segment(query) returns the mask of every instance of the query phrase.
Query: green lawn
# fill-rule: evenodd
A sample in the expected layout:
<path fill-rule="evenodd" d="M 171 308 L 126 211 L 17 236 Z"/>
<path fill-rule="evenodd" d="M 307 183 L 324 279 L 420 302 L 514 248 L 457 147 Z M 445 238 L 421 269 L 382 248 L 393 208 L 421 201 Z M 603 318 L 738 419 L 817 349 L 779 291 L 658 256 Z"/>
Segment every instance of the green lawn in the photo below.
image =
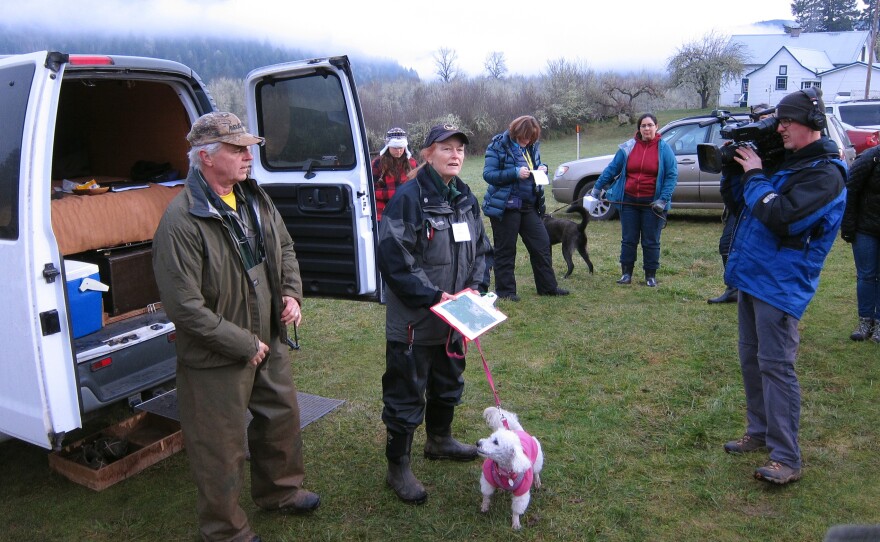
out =
<path fill-rule="evenodd" d="M 674 211 L 663 234 L 659 288 L 645 288 L 639 266 L 633 286 L 618 286 L 619 222 L 592 222 L 588 229 L 594 276 L 580 260 L 571 278 L 561 283 L 573 293 L 563 298 L 537 297 L 524 248 L 519 249 L 517 268 L 521 303 L 499 302 L 509 319 L 488 333 L 482 342 L 504 405 L 518 414 L 525 427 L 542 441 L 546 457 L 542 489 L 534 493 L 520 533 L 510 531 L 509 495 L 497 496 L 488 515 L 479 514 L 479 463 L 453 464 L 414 458 L 414 470 L 429 490 L 429 501 L 421 507 L 403 505 L 384 484 L 384 428 L 381 422 L 381 377 L 384 366 L 384 306 L 313 298 L 305 304 L 305 322 L 300 331 L 302 350 L 292 355 L 297 384 L 302 391 L 345 400 L 345 404 L 304 430 L 307 486 L 323 495 L 323 505 L 312 517 L 283 517 L 259 512 L 245 495 L 243 503 L 263 540 L 416 540 L 779 541 L 821 540 L 831 524 L 880 522 L 880 472 L 878 468 L 880 344 L 851 342 L 847 337 L 856 323 L 854 271 L 850 246 L 838 241 L 829 257 L 818 294 L 802 320 L 799 372 L 803 394 L 801 443 L 805 461 L 803 480 L 781 488 L 753 480 L 752 473 L 766 455 L 726 456 L 721 443 L 743 433 L 745 408 L 736 352 L 736 306 L 705 303 L 723 289 L 717 245 L 721 231 L 720 212 Z M 6 505 L 0 510 L 1 540 L 196 540 L 195 493 L 184 452 L 100 493 L 87 490 L 49 471 L 44 450 L 16 442 L 0 443 L 1 481 Z M 462 440 L 472 442 L 489 433 L 479 414 L 494 402 L 475 348 L 470 349 L 463 406 L 459 407 L 453 430 Z M 575 155 L 574 138 L 547 141 L 541 153 L 552 168 Z M 463 177 L 482 195 L 482 151 L 467 162 Z M 607 153 L 632 130 L 606 127 L 618 140 L 603 143 Z M 554 265 L 559 273 L 565 268 L 557 246 Z M 84 431 L 93 431 L 107 420 L 94 420 Z M 419 432 L 413 448 L 420 450 L 425 433 Z"/>

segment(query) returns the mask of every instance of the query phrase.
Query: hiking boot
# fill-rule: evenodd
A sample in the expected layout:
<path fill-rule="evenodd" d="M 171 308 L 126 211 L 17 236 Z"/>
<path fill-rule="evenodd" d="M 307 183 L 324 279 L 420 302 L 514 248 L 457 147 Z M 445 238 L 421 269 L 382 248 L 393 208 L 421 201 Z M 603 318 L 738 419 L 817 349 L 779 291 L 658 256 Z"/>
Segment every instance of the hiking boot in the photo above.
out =
<path fill-rule="evenodd" d="M 655 277 L 651 276 L 651 277 L 646 278 L 646 286 L 651 287 L 657 287 L 657 281 Z"/>
<path fill-rule="evenodd" d="M 769 460 L 764 466 L 755 470 L 754 477 L 758 480 L 765 481 L 781 485 L 798 480 L 802 477 L 802 469 L 796 469 L 774 460 Z"/>
<path fill-rule="evenodd" d="M 386 479 L 387 484 L 391 487 L 399 498 L 406 503 L 419 505 L 425 503 L 428 495 L 424 487 L 411 471 L 409 456 L 404 456 L 394 460 L 388 459 L 388 469 Z"/>
<path fill-rule="evenodd" d="M 424 456 L 429 459 L 448 459 L 458 461 L 470 461 L 476 459 L 478 455 L 476 446 L 464 444 L 454 439 L 451 435 L 443 436 L 434 435 L 428 432 L 424 450 Z"/>
<path fill-rule="evenodd" d="M 631 273 L 623 273 L 621 277 L 621 278 L 616 281 L 617 284 L 626 285 L 631 284 L 632 280 L 632 276 Z"/>
<path fill-rule="evenodd" d="M 298 514 L 310 512 L 316 509 L 320 506 L 320 497 L 316 494 L 310 491 L 303 489 L 299 489 L 295 492 L 293 501 L 289 504 L 278 509 L 278 512 L 285 515 L 294 514 Z"/>
<path fill-rule="evenodd" d="M 870 340 L 875 343 L 880 343 L 880 322 L 875 321 L 874 324 L 873 331 L 870 337 Z"/>
<path fill-rule="evenodd" d="M 725 453 L 740 454 L 752 452 L 766 447 L 766 443 L 746 434 L 739 439 L 728 442 L 724 444 Z"/>
<path fill-rule="evenodd" d="M 566 296 L 570 294 L 568 290 L 557 287 L 553 290 L 547 292 L 543 292 L 538 295 L 545 296 Z"/>
<path fill-rule="evenodd" d="M 858 325 L 857 326 L 850 336 L 851 340 L 858 341 L 863 341 L 869 338 L 873 339 L 872 331 L 876 332 L 873 319 L 869 317 L 859 317 Z"/>

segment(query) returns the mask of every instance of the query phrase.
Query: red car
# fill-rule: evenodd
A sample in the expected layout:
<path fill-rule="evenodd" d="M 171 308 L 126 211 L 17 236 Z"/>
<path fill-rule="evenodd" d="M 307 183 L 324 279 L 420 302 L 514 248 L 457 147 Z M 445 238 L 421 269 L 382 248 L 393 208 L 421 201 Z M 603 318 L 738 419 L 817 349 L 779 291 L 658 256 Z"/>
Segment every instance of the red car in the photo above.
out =
<path fill-rule="evenodd" d="M 867 149 L 880 144 L 880 130 L 873 130 L 855 127 L 845 123 L 842 123 L 849 137 L 855 148 L 857 155 L 859 155 Z"/>

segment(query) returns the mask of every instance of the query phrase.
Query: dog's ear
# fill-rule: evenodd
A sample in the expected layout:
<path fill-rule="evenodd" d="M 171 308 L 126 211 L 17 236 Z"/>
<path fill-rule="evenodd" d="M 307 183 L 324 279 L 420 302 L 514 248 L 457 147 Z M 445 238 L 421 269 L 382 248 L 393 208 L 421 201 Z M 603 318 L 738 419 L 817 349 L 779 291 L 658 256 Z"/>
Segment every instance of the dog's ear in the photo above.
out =
<path fill-rule="evenodd" d="M 514 449 L 514 455 L 511 466 L 511 470 L 517 473 L 521 473 L 525 472 L 532 467 L 532 462 L 525 454 L 521 445 L 517 445 Z"/>

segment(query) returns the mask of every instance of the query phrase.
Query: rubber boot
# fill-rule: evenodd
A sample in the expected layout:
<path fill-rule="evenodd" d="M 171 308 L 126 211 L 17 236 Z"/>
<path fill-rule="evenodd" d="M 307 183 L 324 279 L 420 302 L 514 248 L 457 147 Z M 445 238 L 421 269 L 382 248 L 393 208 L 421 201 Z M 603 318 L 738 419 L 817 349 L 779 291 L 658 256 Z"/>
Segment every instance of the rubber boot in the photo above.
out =
<path fill-rule="evenodd" d="M 738 301 L 738 289 L 725 284 L 726 288 L 724 292 L 717 297 L 708 299 L 707 303 L 711 304 L 730 303 Z M 726 266 L 728 261 L 728 255 L 722 255 L 723 270 L 726 270 Z"/>
<path fill-rule="evenodd" d="M 649 287 L 657 287 L 656 274 L 656 270 L 645 270 L 646 284 Z"/>
<path fill-rule="evenodd" d="M 460 461 L 473 461 L 478 455 L 476 446 L 463 444 L 451 436 L 451 425 L 454 414 L 454 407 L 429 403 L 426 409 L 425 425 L 427 436 L 424 451 L 424 456 L 431 460 L 446 459 Z"/>
<path fill-rule="evenodd" d="M 627 285 L 632 283 L 632 276 L 634 265 L 632 264 L 621 264 L 622 274 L 621 278 L 616 281 L 617 284 Z"/>
<path fill-rule="evenodd" d="M 427 493 L 424 487 L 411 471 L 410 462 L 411 445 L 413 437 L 412 433 L 397 433 L 389 430 L 387 434 L 386 449 L 386 457 L 388 461 L 388 469 L 386 479 L 387 483 L 401 500 L 410 504 L 424 504 L 427 499 Z"/>

